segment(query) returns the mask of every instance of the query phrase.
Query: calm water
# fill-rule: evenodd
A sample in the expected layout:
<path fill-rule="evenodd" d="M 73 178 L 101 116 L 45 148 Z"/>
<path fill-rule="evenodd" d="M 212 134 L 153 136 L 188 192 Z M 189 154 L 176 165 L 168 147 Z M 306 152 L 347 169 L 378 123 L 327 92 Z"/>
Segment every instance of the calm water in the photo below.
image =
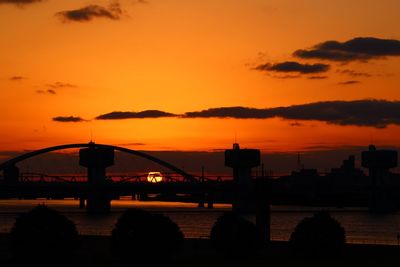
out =
<path fill-rule="evenodd" d="M 79 232 L 83 234 L 110 235 L 112 229 L 121 213 L 126 209 L 132 207 L 138 207 L 146 209 L 150 211 L 163 213 L 168 216 L 179 225 L 186 237 L 195 237 L 205 238 L 209 236 L 210 229 L 218 217 L 224 212 L 230 210 L 230 205 L 215 205 L 215 208 L 211 210 L 197 208 L 197 204 L 170 202 L 141 202 L 128 200 L 118 200 L 112 202 L 112 211 L 109 215 L 99 216 L 91 216 L 86 214 L 84 210 L 78 209 L 78 201 L 72 200 L 0 200 L 0 232 L 8 232 L 14 222 L 16 216 L 20 213 L 26 211 L 39 204 L 43 203 L 60 211 L 65 215 L 76 223 Z M 352 243 L 393 244 L 397 244 L 397 234 L 400 233 L 400 213 L 378 216 L 369 214 L 366 210 L 358 209 L 329 209 L 332 216 L 336 218 L 346 230 L 347 241 Z M 288 240 L 291 233 L 299 221 L 305 217 L 311 216 L 313 212 L 319 210 L 315 208 L 272 207 L 271 230 L 272 239 L 277 240 Z M 254 220 L 253 216 L 248 219 Z"/>

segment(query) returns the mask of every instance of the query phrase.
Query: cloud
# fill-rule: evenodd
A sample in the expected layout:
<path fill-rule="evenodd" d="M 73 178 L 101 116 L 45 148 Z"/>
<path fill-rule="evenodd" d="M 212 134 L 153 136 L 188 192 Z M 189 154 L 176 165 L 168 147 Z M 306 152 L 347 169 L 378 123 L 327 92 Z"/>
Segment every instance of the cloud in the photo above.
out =
<path fill-rule="evenodd" d="M 327 41 L 316 45 L 310 49 L 301 49 L 294 52 L 293 55 L 300 58 L 307 59 L 319 59 L 323 60 L 347 62 L 352 61 L 367 61 L 371 59 L 382 58 L 392 56 L 400 56 L 400 41 L 393 39 L 382 39 L 371 37 L 359 37 L 344 42 L 332 41 Z"/>
<path fill-rule="evenodd" d="M 331 101 L 319 102 L 283 107 L 260 109 L 245 107 L 227 107 L 215 108 L 194 112 L 188 112 L 181 116 L 184 118 L 225 118 L 248 119 L 265 119 L 277 117 L 293 120 L 313 120 L 322 121 L 330 124 L 343 125 L 365 126 L 379 128 L 384 128 L 391 124 L 400 125 L 400 101 L 394 101 L 367 99 L 365 100 L 343 101 Z"/>
<path fill-rule="evenodd" d="M 22 6 L 30 4 L 38 3 L 44 1 L 42 0 L 0 0 L 0 4 L 13 4 L 18 6 Z"/>
<path fill-rule="evenodd" d="M 308 79 L 315 80 L 329 79 L 328 78 L 328 76 L 311 76 L 309 77 L 308 78 Z"/>
<path fill-rule="evenodd" d="M 84 7 L 77 9 L 61 11 L 55 14 L 64 22 L 87 22 L 93 19 L 98 18 L 105 18 L 113 20 L 119 20 L 122 14 L 122 10 L 118 2 L 114 2 L 107 7 L 105 7 L 98 5 L 88 5 Z"/>
<path fill-rule="evenodd" d="M 95 118 L 98 120 L 110 120 L 129 119 L 152 118 L 171 117 L 176 117 L 177 115 L 170 113 L 162 111 L 156 110 L 144 110 L 146 111 L 134 112 L 126 112 L 116 111 L 100 115 Z"/>
<path fill-rule="evenodd" d="M 63 88 L 77 88 L 78 86 L 73 84 L 61 82 L 54 82 L 56 83 L 48 84 L 46 85 L 50 88 L 56 89 Z"/>
<path fill-rule="evenodd" d="M 348 80 L 350 81 L 339 82 L 338 85 L 352 85 L 360 83 L 360 81 L 354 80 Z"/>
<path fill-rule="evenodd" d="M 56 93 L 56 91 L 52 89 L 48 89 L 46 90 L 36 90 L 36 93 L 41 94 L 50 94 L 55 95 Z"/>
<path fill-rule="evenodd" d="M 25 77 L 21 76 L 13 76 L 8 79 L 11 81 L 20 81 L 26 79 Z"/>
<path fill-rule="evenodd" d="M 293 127 L 297 127 L 304 126 L 304 124 L 296 121 L 296 122 L 289 123 L 289 125 Z"/>
<path fill-rule="evenodd" d="M 85 120 L 80 117 L 70 116 L 59 116 L 52 118 L 53 121 L 60 122 L 83 122 L 87 120 Z"/>
<path fill-rule="evenodd" d="M 68 88 L 75 88 L 79 87 L 73 84 L 60 82 L 54 82 L 56 83 L 48 84 L 45 86 L 49 89 L 40 90 L 36 90 L 36 93 L 41 94 L 50 94 L 54 95 L 57 94 L 57 90 L 59 89 Z"/>
<path fill-rule="evenodd" d="M 365 77 L 367 78 L 372 76 L 371 74 L 363 72 L 359 72 L 354 70 L 346 69 L 342 70 L 338 70 L 337 72 L 341 74 L 348 75 L 354 77 Z"/>
<path fill-rule="evenodd" d="M 255 70 L 264 71 L 280 72 L 287 73 L 293 73 L 307 74 L 320 73 L 325 72 L 329 70 L 329 66 L 330 65 L 317 63 L 318 64 L 303 64 L 298 62 L 290 61 L 284 61 L 286 62 L 276 63 L 274 64 L 268 63 L 260 65 L 254 68 Z"/>
<path fill-rule="evenodd" d="M 251 118 L 262 119 L 275 117 L 274 116 L 270 109 L 261 109 L 245 107 L 237 106 L 235 107 L 229 107 L 211 108 L 206 110 L 191 112 L 186 112 L 183 116 L 183 118 L 230 118 L 247 119 Z"/>

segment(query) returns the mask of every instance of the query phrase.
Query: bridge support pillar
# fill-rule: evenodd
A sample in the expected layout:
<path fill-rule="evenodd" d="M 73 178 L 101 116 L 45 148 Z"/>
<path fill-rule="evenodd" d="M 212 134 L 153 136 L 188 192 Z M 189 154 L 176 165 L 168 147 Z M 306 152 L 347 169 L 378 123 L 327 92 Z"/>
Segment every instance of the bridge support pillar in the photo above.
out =
<path fill-rule="evenodd" d="M 19 181 L 19 168 L 14 165 L 11 165 L 4 169 L 4 179 L 7 184 L 17 184 Z"/>
<path fill-rule="evenodd" d="M 252 168 L 260 165 L 260 150 L 254 149 L 240 149 L 239 144 L 233 144 L 233 149 L 225 151 L 225 166 L 233 168 L 234 187 L 232 208 L 233 212 L 240 213 L 248 213 L 254 211 L 254 197 L 252 194 L 253 188 L 251 170 Z"/>
<path fill-rule="evenodd" d="M 198 208 L 204 208 L 205 206 L 205 205 L 204 201 L 200 200 L 198 203 Z"/>
<path fill-rule="evenodd" d="M 85 202 L 85 198 L 81 197 L 79 199 L 79 208 L 82 209 L 86 207 Z"/>
<path fill-rule="evenodd" d="M 109 212 L 111 207 L 111 199 L 108 195 L 103 193 L 104 192 L 93 192 L 88 195 L 88 197 L 86 201 L 86 208 L 88 213 L 95 214 L 105 214 Z"/>
<path fill-rule="evenodd" d="M 256 188 L 255 192 L 256 202 L 256 226 L 259 232 L 264 243 L 268 246 L 270 242 L 271 237 L 270 230 L 271 219 L 270 198 L 270 184 L 268 179 L 263 177 L 256 179 L 256 185 L 255 183 Z"/>
<path fill-rule="evenodd" d="M 88 148 L 80 149 L 80 165 L 86 167 L 88 171 L 88 178 L 89 190 L 87 194 L 86 201 L 86 207 L 88 213 L 107 213 L 110 211 L 111 203 L 111 198 L 109 195 L 109 193 L 102 190 L 102 185 L 106 184 L 106 168 L 114 164 L 114 151 L 112 148 L 100 147 L 96 146 L 94 143 L 90 143 Z"/>
<path fill-rule="evenodd" d="M 138 196 L 138 200 L 140 201 L 144 201 L 148 200 L 148 194 L 146 193 L 139 193 Z"/>
<path fill-rule="evenodd" d="M 207 192 L 207 207 L 208 209 L 212 209 L 214 208 L 213 203 L 214 205 L 214 196 L 213 192 L 209 192 L 208 194 Z"/>

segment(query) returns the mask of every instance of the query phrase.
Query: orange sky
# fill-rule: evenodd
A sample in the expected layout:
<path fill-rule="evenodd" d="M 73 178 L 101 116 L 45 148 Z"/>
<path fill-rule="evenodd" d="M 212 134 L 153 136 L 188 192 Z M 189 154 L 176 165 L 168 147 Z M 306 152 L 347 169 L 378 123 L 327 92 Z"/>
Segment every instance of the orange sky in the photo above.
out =
<path fill-rule="evenodd" d="M 88 21 L 62 21 L 56 12 L 80 9 L 90 4 L 108 8 L 110 1 L 47 0 L 25 5 L 0 4 L 0 150 L 34 149 L 57 144 L 89 141 L 92 137 L 97 143 L 124 144 L 143 143 L 136 149 L 153 150 L 207 150 L 230 147 L 235 138 L 246 147 L 260 148 L 266 151 L 289 151 L 306 150 L 311 146 L 367 145 L 371 142 L 381 145 L 398 146 L 400 139 L 400 127 L 392 124 L 382 130 L 372 127 L 340 126 L 314 120 L 254 119 L 220 119 L 212 118 L 196 119 L 174 118 L 109 120 L 94 120 L 96 116 L 114 111 L 139 111 L 153 109 L 179 114 L 211 108 L 234 106 L 264 108 L 296 105 L 331 100 L 346 100 L 373 99 L 399 100 L 400 71 L 400 57 L 392 56 L 364 61 L 332 62 L 315 59 L 307 60 L 293 58 L 292 53 L 299 49 L 307 49 L 319 43 L 329 40 L 344 42 L 357 37 L 370 37 L 399 40 L 400 18 L 398 14 L 400 4 L 399 0 L 301 0 L 297 1 L 289 0 L 207 0 L 181 1 L 175 0 L 119 1 L 122 12 L 117 14 L 118 18 L 96 17 Z M 308 79 L 309 75 L 287 79 L 282 78 L 286 73 L 253 70 L 261 64 L 272 63 L 295 61 L 305 64 L 325 63 L 330 65 L 329 71 L 315 75 L 329 77 L 324 79 Z M 84 122 L 56 122 L 51 119 L 57 116 L 74 116 L 84 118 Z M 341 73 L 344 69 L 369 75 L 351 76 Z M 349 85 L 340 84 L 349 81 L 358 81 Z M 16 75 L 24 78 L 11 80 Z"/>

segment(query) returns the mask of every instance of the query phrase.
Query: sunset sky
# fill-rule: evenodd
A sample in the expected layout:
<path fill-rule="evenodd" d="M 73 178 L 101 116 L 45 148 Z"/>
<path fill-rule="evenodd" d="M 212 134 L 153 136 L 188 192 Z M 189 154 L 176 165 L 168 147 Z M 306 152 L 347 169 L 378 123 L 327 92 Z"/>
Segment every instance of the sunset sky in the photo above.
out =
<path fill-rule="evenodd" d="M 266 152 L 304 151 L 356 146 L 366 146 L 372 142 L 380 146 L 398 146 L 400 142 L 400 1 L 396 0 L 217 0 L 128 0 L 110 1 L 88 0 L 0 0 L 0 151 L 31 150 L 59 144 L 87 142 L 92 139 L 97 143 L 114 144 L 141 150 L 168 150 L 207 151 L 230 147 L 235 139 L 245 147 L 258 148 Z"/>

